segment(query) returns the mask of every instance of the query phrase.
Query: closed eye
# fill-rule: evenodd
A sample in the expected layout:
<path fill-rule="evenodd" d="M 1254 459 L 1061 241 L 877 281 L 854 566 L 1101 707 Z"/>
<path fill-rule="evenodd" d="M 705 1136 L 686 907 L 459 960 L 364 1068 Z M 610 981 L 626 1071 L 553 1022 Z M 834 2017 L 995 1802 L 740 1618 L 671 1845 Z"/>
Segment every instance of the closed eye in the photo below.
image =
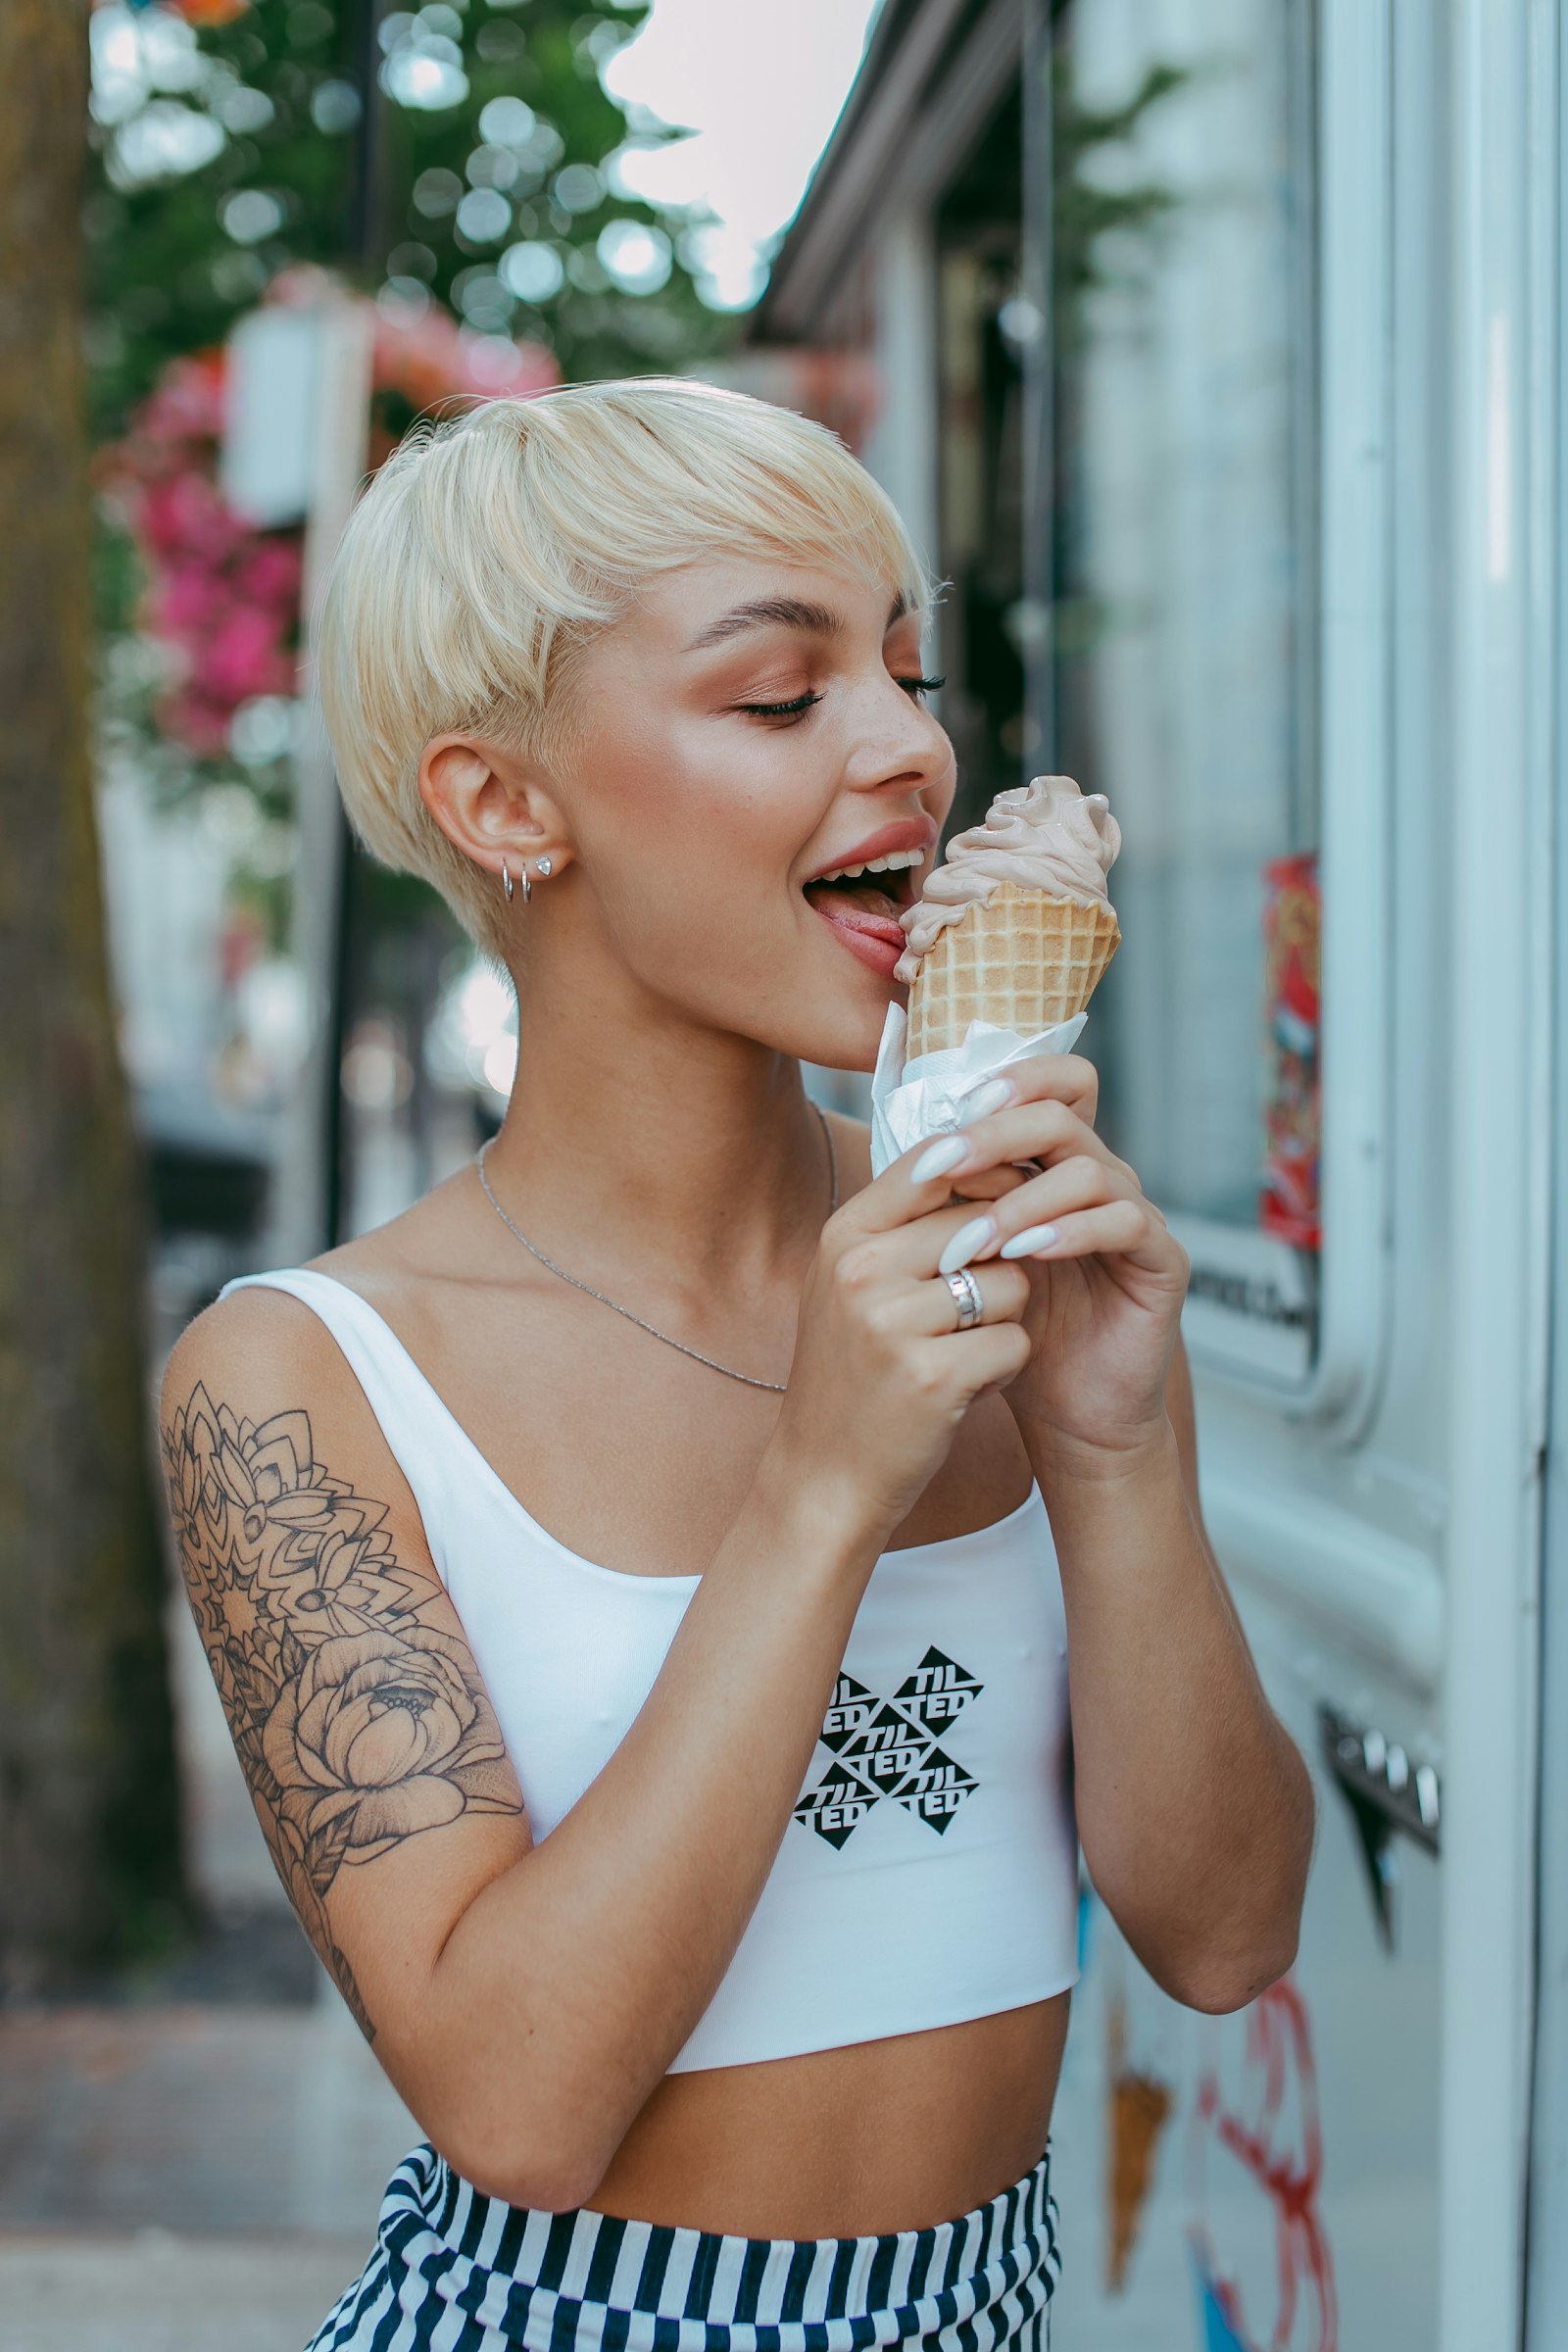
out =
<path fill-rule="evenodd" d="M 742 703 L 734 707 L 743 714 L 775 720 L 787 720 L 800 717 L 823 698 L 818 692 L 811 691 L 787 701 L 773 702 Z M 945 676 L 898 677 L 896 681 L 913 700 L 938 691 L 945 685 Z"/>
<path fill-rule="evenodd" d="M 822 700 L 821 695 L 813 690 L 788 701 L 775 703 L 744 703 L 735 707 L 743 713 L 770 719 L 786 719 L 800 716 Z"/>

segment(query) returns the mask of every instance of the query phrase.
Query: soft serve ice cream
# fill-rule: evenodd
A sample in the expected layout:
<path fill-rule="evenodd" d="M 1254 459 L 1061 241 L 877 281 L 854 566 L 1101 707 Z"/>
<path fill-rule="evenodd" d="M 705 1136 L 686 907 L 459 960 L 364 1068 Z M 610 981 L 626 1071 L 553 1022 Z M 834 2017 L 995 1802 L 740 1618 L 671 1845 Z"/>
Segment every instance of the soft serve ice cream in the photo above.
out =
<path fill-rule="evenodd" d="M 943 862 L 926 880 L 920 900 L 900 917 L 907 941 L 896 976 L 911 983 L 908 1007 L 890 1006 L 872 1087 L 872 1167 L 878 1174 L 915 1142 L 960 1126 L 975 1088 L 995 1072 L 1035 1054 L 1071 1052 L 1085 1022 L 1085 1008 L 1120 939 L 1105 881 L 1121 846 L 1120 830 L 1102 795 L 1084 796 L 1068 777 L 1045 777 L 998 796 L 983 824 L 956 836 Z"/>
<path fill-rule="evenodd" d="M 1119 942 L 1119 926 L 1107 895 L 1106 874 L 1121 846 L 1120 831 L 1102 795 L 1083 796 L 1073 780 L 1055 775 L 999 795 L 982 825 L 956 837 L 944 862 L 926 880 L 920 901 L 901 918 L 907 943 L 895 973 L 909 982 L 908 1050 L 912 1058 L 959 1045 L 975 1021 L 1022 1035 L 1042 1032 L 1083 1010 Z"/>
<path fill-rule="evenodd" d="M 1072 778 L 1051 775 L 997 796 L 983 823 L 953 838 L 942 862 L 927 877 L 919 901 L 901 917 L 908 944 L 895 971 L 900 981 L 914 982 L 922 959 L 947 927 L 959 922 L 971 906 L 988 904 L 1004 883 L 1081 906 L 1102 907 L 1114 918 L 1105 879 L 1121 846 L 1121 831 L 1103 794 L 1084 796 Z"/>

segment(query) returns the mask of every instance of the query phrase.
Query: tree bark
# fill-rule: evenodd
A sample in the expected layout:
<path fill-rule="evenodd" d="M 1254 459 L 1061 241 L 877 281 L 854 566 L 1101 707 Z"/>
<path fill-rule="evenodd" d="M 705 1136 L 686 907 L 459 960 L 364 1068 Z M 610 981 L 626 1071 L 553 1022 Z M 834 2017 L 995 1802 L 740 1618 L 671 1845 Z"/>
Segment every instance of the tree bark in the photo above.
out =
<path fill-rule="evenodd" d="M 116 1049 L 88 750 L 89 531 L 81 333 L 81 234 L 89 0 L 0 0 L 0 1983 L 27 1988 L 135 1948 L 179 1915 L 181 1881 L 177 1789 L 164 1623 L 166 1581 L 153 1483 L 140 1303 L 144 1261 L 141 1175 Z"/>

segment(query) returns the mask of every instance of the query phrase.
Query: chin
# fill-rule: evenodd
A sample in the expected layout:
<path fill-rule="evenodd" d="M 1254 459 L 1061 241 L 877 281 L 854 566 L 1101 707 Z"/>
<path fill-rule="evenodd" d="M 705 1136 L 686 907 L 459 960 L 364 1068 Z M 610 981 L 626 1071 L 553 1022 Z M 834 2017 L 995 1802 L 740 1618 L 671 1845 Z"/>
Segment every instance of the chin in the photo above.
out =
<path fill-rule="evenodd" d="M 824 992 L 812 991 L 809 998 L 796 997 L 786 1038 L 778 1041 L 796 1059 L 832 1069 L 870 1074 L 875 1069 L 889 1004 L 906 1002 L 906 990 L 901 985 L 880 983 L 867 973 L 865 987 L 850 986 L 829 999 Z"/>
<path fill-rule="evenodd" d="M 704 1018 L 715 1025 L 776 1053 L 825 1068 L 870 1074 L 875 1068 L 889 1005 L 907 1003 L 907 987 L 829 943 L 824 954 L 813 940 L 804 955 L 791 944 L 780 955 L 754 956 L 734 973 L 734 986 L 705 993 Z"/>

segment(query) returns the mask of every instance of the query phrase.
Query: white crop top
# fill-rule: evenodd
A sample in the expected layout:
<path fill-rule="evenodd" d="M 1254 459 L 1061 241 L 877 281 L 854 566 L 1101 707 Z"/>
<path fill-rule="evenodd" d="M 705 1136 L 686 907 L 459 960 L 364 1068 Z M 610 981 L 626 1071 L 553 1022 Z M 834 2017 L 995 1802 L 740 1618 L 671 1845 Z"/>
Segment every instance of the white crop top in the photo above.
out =
<path fill-rule="evenodd" d="M 771 2060 L 958 2023 L 1021 2006 L 1067 1989 L 1077 1979 L 1077 1845 L 1067 1779 L 1068 1711 L 1064 1609 L 1050 1523 L 1037 1488 L 1012 1514 L 976 1533 L 883 1553 L 869 1578 L 807 1782 L 755 1912 L 706 2013 L 672 2065 L 677 2073 Z M 547 1837 L 605 1766 L 650 1693 L 699 1579 L 608 1571 L 568 1549 L 532 1519 L 457 1422 L 384 1320 L 354 1291 L 325 1274 L 301 1268 L 247 1277 L 226 1291 L 258 1285 L 285 1291 L 312 1308 L 337 1340 L 416 1497 L 429 1546 L 495 1707 L 537 1840 Z"/>

